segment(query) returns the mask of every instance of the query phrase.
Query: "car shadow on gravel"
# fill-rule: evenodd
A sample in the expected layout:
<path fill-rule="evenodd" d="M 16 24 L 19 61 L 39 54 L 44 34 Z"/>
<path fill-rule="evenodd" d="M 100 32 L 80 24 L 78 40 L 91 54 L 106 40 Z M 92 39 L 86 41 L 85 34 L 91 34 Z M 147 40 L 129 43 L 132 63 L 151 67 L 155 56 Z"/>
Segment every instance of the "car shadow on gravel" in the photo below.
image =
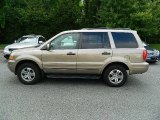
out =
<path fill-rule="evenodd" d="M 159 65 L 160 65 L 160 62 L 155 62 L 157 63 L 149 63 L 150 66 Z"/>
<path fill-rule="evenodd" d="M 49 85 L 78 85 L 87 86 L 85 85 L 90 86 L 107 86 L 102 79 L 90 79 L 74 78 L 47 78 L 43 80 L 42 81 L 42 82 L 38 84 Z M 134 76 L 128 76 L 128 79 L 125 85 L 124 84 L 125 89 L 127 87 L 128 89 L 128 87 L 130 88 L 131 87 L 144 86 L 144 83 L 140 80 Z"/>
<path fill-rule="evenodd" d="M 18 80 L 17 76 L 11 75 L 7 81 L 3 81 L 10 86 L 15 86 L 19 88 L 24 88 L 22 87 L 29 88 L 36 88 L 43 87 L 47 88 L 58 87 L 77 87 L 75 86 L 83 87 L 87 87 L 91 88 L 91 87 L 105 88 L 113 88 L 108 86 L 102 81 L 104 80 L 100 79 L 90 79 L 74 78 L 46 78 L 44 79 L 40 82 L 34 85 L 24 85 Z M 132 76 L 128 76 L 128 80 L 124 86 L 116 88 L 116 89 L 127 90 L 137 90 L 142 91 L 148 89 L 149 86 L 144 82 L 146 81 L 141 79 L 135 75 L 130 75 Z"/>
<path fill-rule="evenodd" d="M 41 84 L 45 84 L 49 85 L 47 84 L 62 85 L 69 85 L 67 84 L 76 85 L 104 85 L 104 84 L 103 80 L 99 79 L 89 79 L 75 78 L 47 78 L 43 80 L 42 80 Z"/>

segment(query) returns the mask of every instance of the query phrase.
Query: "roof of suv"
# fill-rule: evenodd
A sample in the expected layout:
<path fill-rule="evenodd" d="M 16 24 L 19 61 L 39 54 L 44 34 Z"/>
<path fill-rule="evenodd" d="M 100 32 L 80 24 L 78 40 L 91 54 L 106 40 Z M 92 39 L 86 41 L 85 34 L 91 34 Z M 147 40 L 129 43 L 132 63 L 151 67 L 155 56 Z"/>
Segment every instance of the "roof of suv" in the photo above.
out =
<path fill-rule="evenodd" d="M 129 29 L 131 28 L 82 28 L 84 29 L 76 30 L 72 30 L 64 31 L 61 33 L 74 32 L 137 32 L 134 30 Z"/>
<path fill-rule="evenodd" d="M 109 28 L 102 27 L 98 28 L 82 28 L 82 30 L 132 30 L 129 28 Z"/>

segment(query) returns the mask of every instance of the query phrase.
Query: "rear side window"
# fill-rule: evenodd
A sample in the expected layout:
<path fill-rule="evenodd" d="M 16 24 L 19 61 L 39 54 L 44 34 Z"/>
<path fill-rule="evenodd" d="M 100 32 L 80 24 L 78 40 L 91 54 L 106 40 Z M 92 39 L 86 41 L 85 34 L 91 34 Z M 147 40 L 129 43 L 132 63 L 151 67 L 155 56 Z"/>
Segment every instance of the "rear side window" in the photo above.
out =
<path fill-rule="evenodd" d="M 104 32 L 83 32 L 85 33 L 81 33 L 81 48 L 84 49 L 91 49 L 106 48 L 110 48 L 110 44 L 109 40 L 108 33 Z"/>
<path fill-rule="evenodd" d="M 138 48 L 138 46 L 135 36 L 131 33 L 117 32 L 112 32 L 112 34 L 116 48 Z"/>

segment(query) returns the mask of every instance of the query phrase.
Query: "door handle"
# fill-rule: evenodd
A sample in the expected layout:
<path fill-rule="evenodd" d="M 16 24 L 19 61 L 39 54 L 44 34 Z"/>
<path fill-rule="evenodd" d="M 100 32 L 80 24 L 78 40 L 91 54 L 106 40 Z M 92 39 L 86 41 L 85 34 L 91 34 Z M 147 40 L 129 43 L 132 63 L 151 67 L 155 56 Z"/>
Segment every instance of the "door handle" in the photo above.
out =
<path fill-rule="evenodd" d="M 109 52 L 103 52 L 102 55 L 111 55 L 111 53 Z"/>
<path fill-rule="evenodd" d="M 77 55 L 74 53 L 70 52 L 68 53 L 66 54 L 68 55 Z"/>

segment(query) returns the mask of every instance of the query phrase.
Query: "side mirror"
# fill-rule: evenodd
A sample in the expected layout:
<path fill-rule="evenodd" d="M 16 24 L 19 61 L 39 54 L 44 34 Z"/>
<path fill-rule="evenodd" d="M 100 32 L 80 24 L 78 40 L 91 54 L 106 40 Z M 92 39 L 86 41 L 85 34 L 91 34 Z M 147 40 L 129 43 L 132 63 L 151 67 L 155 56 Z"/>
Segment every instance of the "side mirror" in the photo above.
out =
<path fill-rule="evenodd" d="M 47 44 L 47 50 L 50 50 L 50 44 Z"/>
<path fill-rule="evenodd" d="M 45 43 L 42 41 L 37 42 L 40 44 L 41 44 Z"/>

